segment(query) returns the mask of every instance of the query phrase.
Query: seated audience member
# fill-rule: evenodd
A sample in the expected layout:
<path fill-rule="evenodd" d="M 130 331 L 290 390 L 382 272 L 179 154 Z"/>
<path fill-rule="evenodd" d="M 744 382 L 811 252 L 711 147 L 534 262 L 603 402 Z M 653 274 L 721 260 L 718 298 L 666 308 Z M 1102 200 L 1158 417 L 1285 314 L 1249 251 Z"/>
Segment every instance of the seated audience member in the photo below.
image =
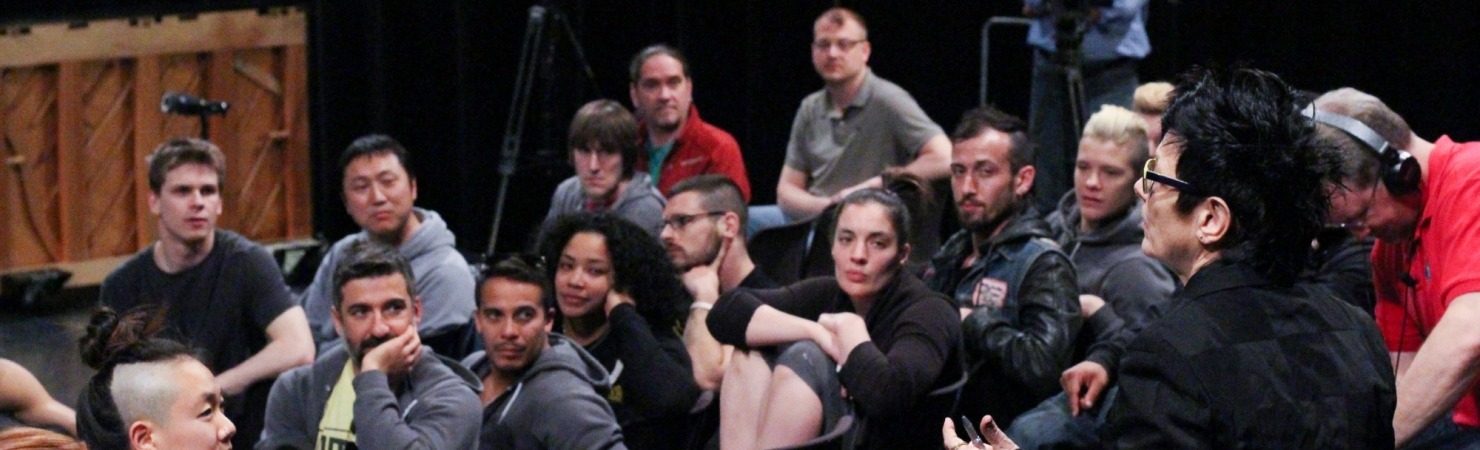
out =
<path fill-rule="evenodd" d="M 345 344 L 332 346 L 311 365 L 284 373 L 273 386 L 268 405 L 266 425 L 257 449 L 313 449 L 332 448 L 387 449 L 418 448 L 441 449 L 476 449 L 480 423 L 477 378 L 454 361 L 445 361 L 421 344 L 417 326 L 422 317 L 422 305 L 411 263 L 395 248 L 374 240 L 358 240 L 343 250 L 332 273 L 334 326 Z"/>
<path fill-rule="evenodd" d="M 340 239 L 323 259 L 312 283 L 305 291 L 303 301 L 316 342 L 322 350 L 328 342 L 338 337 L 332 316 L 337 295 L 332 274 L 352 244 L 362 241 L 372 240 L 395 248 L 410 262 L 415 279 L 415 291 L 422 297 L 425 309 L 419 328 L 419 337 L 438 351 L 450 348 L 449 340 L 462 337 L 456 330 L 468 323 L 474 308 L 473 299 L 474 282 L 470 268 L 455 246 L 456 238 L 437 212 L 413 206 L 417 196 L 416 170 L 409 153 L 399 142 L 385 135 L 373 134 L 357 138 L 340 154 L 339 165 L 342 175 L 342 194 L 346 209 L 362 230 Z"/>
<path fill-rule="evenodd" d="M 1133 113 L 1115 105 L 1105 105 L 1086 122 L 1076 159 L 1073 190 L 1062 197 L 1058 209 L 1047 219 L 1059 244 L 1068 252 L 1077 274 L 1084 327 L 1075 343 L 1075 361 L 1085 361 L 1065 371 L 1059 378 L 1065 390 L 1018 417 L 1007 432 L 1024 448 L 1099 448 L 1097 430 L 1109 408 L 1097 400 L 1114 398 L 1113 387 L 1107 391 L 1108 374 L 1100 361 L 1105 352 L 1096 345 L 1107 340 L 1127 322 L 1142 323 L 1148 316 L 1148 309 L 1165 301 L 1175 291 L 1175 283 L 1167 269 L 1140 251 L 1143 238 L 1141 208 L 1133 186 L 1148 155 L 1145 121 Z M 1088 420 L 1073 420 L 1083 409 L 1092 414 Z"/>
<path fill-rule="evenodd" d="M 315 351 L 303 309 L 293 303 L 281 272 L 271 254 L 264 247 L 232 231 L 216 228 L 217 221 L 222 213 L 226 170 L 225 154 L 214 144 L 195 138 L 174 138 L 159 145 L 148 159 L 148 207 L 157 220 L 157 239 L 107 276 L 100 289 L 100 303 L 121 312 L 143 305 L 163 305 L 167 323 L 163 336 L 202 349 L 201 360 L 212 372 L 226 397 L 226 413 L 240 429 L 233 439 L 235 446 L 252 447 L 261 431 L 267 396 L 274 378 L 286 370 L 312 362 Z"/>
<path fill-rule="evenodd" d="M 1133 111 L 1146 122 L 1146 133 L 1149 143 L 1149 149 L 1157 148 L 1163 136 L 1162 127 L 1162 117 L 1170 101 L 1170 95 L 1173 87 L 1170 83 L 1157 81 L 1143 84 L 1135 90 L 1133 98 Z"/>
<path fill-rule="evenodd" d="M 1392 365 L 1375 324 L 1365 313 L 1348 304 L 1325 297 L 1308 297 L 1293 286 L 1327 215 L 1329 184 L 1339 181 L 1340 154 L 1317 141 L 1310 121 L 1299 114 L 1296 94 L 1275 75 L 1251 69 L 1216 70 L 1194 69 L 1179 80 L 1164 120 L 1166 134 L 1154 158 L 1146 163 L 1137 192 L 1144 202 L 1145 230 L 1144 251 L 1170 268 L 1186 286 L 1162 308 L 1162 314 L 1133 337 L 1120 360 L 1117 378 L 1120 389 L 1105 427 L 1106 444 L 1119 448 L 1383 448 L 1392 443 L 1395 391 Z"/>
<path fill-rule="evenodd" d="M 0 431 L 0 450 L 87 450 L 87 445 L 71 436 L 43 428 L 21 426 Z"/>
<path fill-rule="evenodd" d="M 0 359 L 0 430 L 24 425 L 53 428 L 76 435 L 75 411 L 51 397 L 39 380 L 25 368 L 9 360 Z"/>
<path fill-rule="evenodd" d="M 887 168 L 899 166 L 925 180 L 937 180 L 946 176 L 949 159 L 950 143 L 940 126 L 933 122 L 907 91 L 874 73 L 868 65 L 871 49 L 867 26 L 861 16 L 849 8 L 835 7 L 822 13 L 814 22 L 811 56 L 814 67 L 824 82 L 824 88 L 803 98 L 794 119 L 777 188 L 777 204 L 752 208 L 748 235 L 760 230 L 814 218 L 849 193 L 862 188 L 884 188 L 881 172 Z"/>
<path fill-rule="evenodd" d="M 750 185 L 740 147 L 731 134 L 701 119 L 697 108 L 693 103 L 693 81 L 689 72 L 688 61 L 678 49 L 663 43 L 646 47 L 633 57 L 630 66 L 630 95 L 639 124 L 640 137 L 644 151 L 639 153 L 637 167 L 646 169 L 660 192 L 668 192 L 679 182 L 694 176 L 713 174 L 726 176 L 736 184 L 746 202 L 750 197 Z"/>
<path fill-rule="evenodd" d="M 690 301 L 677 272 L 657 240 L 636 225 L 613 215 L 576 214 L 557 220 L 544 241 L 542 254 L 553 267 L 546 268 L 554 282 L 559 319 L 554 328 L 592 354 L 611 375 L 612 386 L 606 398 L 613 408 L 628 446 L 640 449 L 677 448 L 683 444 L 690 427 L 689 413 L 700 395 L 691 370 L 690 358 L 681 339 L 683 315 Z"/>
<path fill-rule="evenodd" d="M 692 359 L 695 380 L 702 390 L 718 389 L 730 348 L 715 341 L 704 322 L 718 296 L 740 287 L 756 289 L 780 286 L 759 270 L 749 255 L 744 230 L 747 219 L 747 207 L 740 188 L 730 179 L 720 175 L 701 175 L 679 182 L 668 194 L 668 201 L 664 209 L 664 227 L 660 236 L 671 260 L 681 273 L 685 288 L 694 299 L 685 326 L 684 340 Z"/>
<path fill-rule="evenodd" d="M 951 237 L 933 258 L 923 278 L 927 287 L 950 296 L 958 309 L 970 381 L 962 393 L 964 412 L 974 418 L 990 412 L 998 423 L 1008 427 L 1016 416 L 1059 391 L 1058 376 L 1070 364 L 1074 340 L 1082 323 L 1074 268 L 1065 254 L 1051 238 L 1051 232 L 1030 201 L 1035 172 L 1033 152 L 1026 122 L 989 106 L 966 112 L 952 137 L 951 185 L 962 230 Z"/>
<path fill-rule="evenodd" d="M 1342 178 L 1332 197 L 1328 220 L 1360 236 L 1377 238 L 1371 261 L 1376 300 L 1375 314 L 1397 371 L 1398 403 L 1392 419 L 1397 448 L 1473 448 L 1480 445 L 1480 345 L 1475 345 L 1480 322 L 1480 237 L 1480 211 L 1475 200 L 1480 197 L 1480 143 L 1456 141 L 1448 135 L 1429 141 L 1417 135 L 1403 118 L 1376 97 L 1349 87 L 1324 93 L 1308 109 L 1322 138 L 1338 148 L 1342 155 Z"/>
<path fill-rule="evenodd" d="M 738 348 L 725 373 L 721 399 L 721 449 L 770 448 L 798 444 L 830 430 L 841 417 L 851 413 L 867 421 L 859 440 L 866 449 L 892 449 L 934 446 L 933 421 L 949 413 L 954 393 L 933 398 L 927 394 L 961 379 L 959 318 L 950 301 L 902 269 L 909 255 L 910 219 L 904 203 L 894 194 L 879 189 L 863 189 L 844 198 L 838 207 L 832 247 L 836 276 L 808 279 L 780 289 L 738 289 L 723 296 L 706 321 L 717 340 Z"/>
<path fill-rule="evenodd" d="M 740 287 L 755 289 L 779 287 L 777 283 L 760 271 L 750 256 L 744 231 L 748 213 L 743 193 L 735 182 L 723 175 L 701 175 L 678 182 L 667 194 L 669 199 L 664 209 L 664 227 L 660 235 L 671 259 L 681 273 L 686 290 L 694 299 L 685 324 L 683 338 L 691 359 L 694 378 L 699 388 L 705 391 L 695 408 L 701 410 L 693 426 L 691 437 L 694 447 L 705 445 L 716 436 L 720 420 L 718 402 L 713 393 L 719 389 L 733 347 L 720 344 L 709 331 L 705 321 L 714 302 L 723 294 Z"/>
<path fill-rule="evenodd" d="M 625 449 L 615 415 L 599 391 L 609 390 L 608 373 L 592 356 L 563 336 L 552 333 L 554 310 L 546 301 L 552 290 L 542 267 L 533 266 L 520 257 L 510 257 L 485 270 L 478 286 L 479 307 L 474 321 L 487 351 L 478 351 L 464 359 L 463 364 L 482 379 L 483 427 L 479 439 L 481 449 Z"/>
<path fill-rule="evenodd" d="M 610 100 L 596 100 L 585 104 L 579 109 L 572 120 L 569 131 L 570 161 L 577 173 L 559 184 L 551 200 L 550 208 L 541 227 L 542 243 L 560 216 L 578 213 L 611 214 L 637 225 L 652 237 L 656 237 L 662 229 L 662 210 L 666 201 L 654 186 L 648 174 L 637 167 L 639 147 L 637 123 L 631 114 L 617 102 Z"/>
<path fill-rule="evenodd" d="M 84 388 L 78 403 L 76 419 L 78 434 L 89 448 L 105 450 L 128 449 L 190 450 L 231 448 L 236 427 L 222 411 L 223 392 L 209 369 L 194 357 L 194 350 L 178 342 L 158 337 L 167 323 L 162 311 L 152 307 L 135 308 L 121 316 L 105 307 L 93 315 L 80 344 L 83 362 L 98 370 Z"/>

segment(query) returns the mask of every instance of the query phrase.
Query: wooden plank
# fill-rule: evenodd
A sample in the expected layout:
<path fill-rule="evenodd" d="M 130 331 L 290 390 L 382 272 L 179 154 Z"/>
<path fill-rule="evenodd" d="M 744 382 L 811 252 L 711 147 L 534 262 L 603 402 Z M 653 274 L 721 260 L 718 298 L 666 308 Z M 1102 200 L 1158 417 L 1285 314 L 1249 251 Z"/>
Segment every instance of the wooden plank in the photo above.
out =
<path fill-rule="evenodd" d="M 60 63 L 58 71 L 56 114 L 58 205 L 57 211 L 60 219 L 60 259 L 64 261 L 82 259 L 86 251 L 81 239 L 81 225 L 78 218 L 83 192 L 78 192 L 79 182 L 88 174 L 83 173 L 81 161 L 83 149 L 82 97 L 86 81 L 82 75 L 83 63 L 77 62 Z"/>
<path fill-rule="evenodd" d="M 30 33 L 17 33 L 0 36 L 0 67 L 21 67 L 71 61 L 121 58 L 172 53 L 190 53 L 229 49 L 276 47 L 287 45 L 303 45 L 306 41 L 306 16 L 300 8 L 290 8 L 283 12 L 261 16 L 256 10 L 244 10 L 202 13 L 184 21 L 180 16 L 148 17 L 95 20 L 87 23 L 86 27 L 76 28 L 67 23 L 38 24 L 29 26 Z"/>
<path fill-rule="evenodd" d="M 133 188 L 135 211 L 134 218 L 136 237 L 133 248 L 140 249 L 152 242 L 155 231 L 152 218 L 148 205 L 148 197 L 151 192 L 148 182 L 148 155 L 164 140 L 163 131 L 163 114 L 159 108 L 159 100 L 163 93 L 160 83 L 161 75 L 161 56 L 145 56 L 136 59 L 133 93 L 133 107 L 135 124 L 133 139 L 133 155 L 130 166 L 130 171 L 133 175 Z"/>
<path fill-rule="evenodd" d="M 7 266 L 39 264 L 58 260 L 60 256 L 60 227 L 53 193 L 57 193 L 56 166 L 56 96 L 57 66 L 39 68 L 14 69 L 5 71 L 3 105 L 6 110 L 6 121 L 2 125 L 5 144 L 11 153 L 7 155 L 7 173 L 14 181 L 3 186 L 0 199 L 12 206 L 12 215 L 7 218 L 11 234 L 6 237 Z"/>
<path fill-rule="evenodd" d="M 19 190 L 12 187 L 11 178 L 15 172 L 12 168 L 12 163 L 9 158 L 15 150 L 10 147 L 7 126 L 11 104 L 5 100 L 8 96 L 7 90 L 13 70 L 5 69 L 0 69 L 0 138 L 5 141 L 0 143 L 0 158 L 4 158 L 3 167 L 0 171 L 0 191 L 0 248 L 10 249 L 0 253 L 0 267 L 7 267 L 15 265 L 15 251 L 18 247 L 11 242 L 13 238 L 11 222 L 20 208 L 12 208 L 13 203 L 11 194 Z"/>
<path fill-rule="evenodd" d="M 312 211 L 311 192 L 309 187 L 310 177 L 309 143 L 307 111 L 307 53 L 305 45 L 291 45 L 283 49 L 282 78 L 284 82 L 282 133 L 285 159 L 284 165 L 285 211 L 286 233 L 288 237 L 309 237 L 312 233 Z"/>
<path fill-rule="evenodd" d="M 135 75 L 131 61 L 113 60 L 85 64 L 90 68 L 86 73 L 91 88 L 83 94 L 85 137 L 81 173 L 87 174 L 85 178 L 68 181 L 79 184 L 83 209 L 76 214 L 83 225 L 80 230 L 88 257 L 123 254 L 132 252 L 134 209 L 130 190 L 133 180 L 133 172 L 128 165 L 119 162 L 132 160 L 132 137 L 134 124 L 132 102 L 132 80 Z"/>
<path fill-rule="evenodd" d="M 209 117 L 209 135 L 208 140 L 220 147 L 226 156 L 227 173 L 225 183 L 221 188 L 221 199 L 223 206 L 223 214 L 218 221 L 218 227 L 236 230 L 243 219 L 242 211 L 234 208 L 237 203 L 238 194 L 232 186 L 239 186 L 240 180 L 233 177 L 242 161 L 237 150 L 238 141 L 236 131 L 237 123 L 242 117 L 241 111 L 229 111 L 226 116 L 215 115 Z M 236 98 L 232 96 L 234 89 L 234 79 L 232 61 L 235 52 L 231 50 L 221 50 L 209 53 L 202 81 L 204 96 L 213 99 L 223 99 L 232 103 L 232 110 L 238 109 Z"/>

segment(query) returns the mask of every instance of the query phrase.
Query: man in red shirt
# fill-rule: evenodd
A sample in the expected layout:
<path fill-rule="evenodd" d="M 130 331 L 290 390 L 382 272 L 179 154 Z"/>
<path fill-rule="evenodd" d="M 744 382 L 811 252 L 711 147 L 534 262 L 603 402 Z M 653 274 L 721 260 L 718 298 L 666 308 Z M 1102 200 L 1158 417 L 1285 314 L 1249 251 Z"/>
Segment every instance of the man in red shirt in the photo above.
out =
<path fill-rule="evenodd" d="M 640 133 L 645 151 L 640 153 L 637 167 L 648 172 L 660 192 L 667 192 L 678 182 L 694 176 L 713 173 L 727 176 L 739 186 L 746 201 L 750 200 L 750 186 L 738 143 L 729 133 L 701 120 L 696 107 L 692 105 L 692 82 L 685 57 L 675 48 L 662 44 L 646 47 L 634 57 L 630 66 L 630 93 L 635 113 L 640 123 Z"/>
<path fill-rule="evenodd" d="M 1362 236 L 1369 234 L 1379 238 L 1373 252 L 1373 279 L 1377 296 L 1376 317 L 1396 367 L 1398 392 L 1394 423 L 1396 446 L 1460 445 L 1480 443 L 1480 391 L 1475 383 L 1480 372 L 1480 250 L 1480 190 L 1480 143 L 1456 143 L 1446 135 L 1431 143 L 1414 134 L 1404 120 L 1376 98 L 1349 87 L 1323 94 L 1306 113 L 1319 123 L 1319 134 L 1343 152 L 1343 186 L 1333 193 L 1329 221 Z"/>

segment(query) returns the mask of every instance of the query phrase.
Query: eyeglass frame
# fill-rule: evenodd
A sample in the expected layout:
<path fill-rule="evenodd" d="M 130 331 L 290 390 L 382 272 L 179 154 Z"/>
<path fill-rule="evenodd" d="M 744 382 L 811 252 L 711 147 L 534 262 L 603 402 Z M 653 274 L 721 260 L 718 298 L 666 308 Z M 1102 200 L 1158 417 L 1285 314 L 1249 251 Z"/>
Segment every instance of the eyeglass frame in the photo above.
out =
<path fill-rule="evenodd" d="M 1196 187 L 1185 181 L 1150 170 L 1157 158 L 1153 157 L 1147 159 L 1143 167 L 1142 178 L 1141 182 L 1143 191 L 1149 196 L 1152 191 L 1153 182 L 1167 185 L 1177 190 L 1191 194 L 1196 194 Z"/>
<path fill-rule="evenodd" d="M 722 216 L 729 211 L 707 211 L 705 212 L 690 214 L 676 214 L 671 217 L 663 218 L 661 224 L 662 224 L 660 229 L 670 227 L 677 231 L 685 229 L 687 226 L 700 218 Z"/>
<path fill-rule="evenodd" d="M 810 42 L 809 45 L 815 51 L 825 52 L 835 47 L 845 53 L 851 51 L 859 45 L 868 42 L 867 38 L 859 40 L 843 39 L 832 40 L 818 39 Z M 821 44 L 826 44 L 825 46 Z"/>

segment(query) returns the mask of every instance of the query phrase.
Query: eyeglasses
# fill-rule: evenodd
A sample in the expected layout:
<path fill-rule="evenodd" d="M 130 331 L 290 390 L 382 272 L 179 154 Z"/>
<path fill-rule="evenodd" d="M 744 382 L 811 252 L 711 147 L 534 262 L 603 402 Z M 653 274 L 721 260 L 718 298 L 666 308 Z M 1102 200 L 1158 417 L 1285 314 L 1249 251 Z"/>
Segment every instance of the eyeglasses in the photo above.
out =
<path fill-rule="evenodd" d="M 1325 224 L 1325 228 L 1340 229 L 1351 231 L 1366 229 L 1368 227 L 1366 220 L 1370 212 L 1370 208 L 1375 200 L 1376 188 L 1378 183 L 1374 182 L 1369 194 L 1368 200 L 1359 213 L 1353 216 L 1356 218 L 1345 222 L 1335 223 L 1329 223 Z"/>
<path fill-rule="evenodd" d="M 835 41 L 826 39 L 819 39 L 811 43 L 812 48 L 818 51 L 826 51 L 833 47 L 836 47 L 843 52 L 851 51 L 854 47 L 861 43 L 866 42 L 866 40 L 862 40 L 840 39 Z"/>
<path fill-rule="evenodd" d="M 1152 192 L 1153 182 L 1168 185 L 1177 190 L 1189 193 L 1195 193 L 1195 187 L 1189 183 L 1151 170 L 1157 158 L 1150 158 L 1144 163 L 1141 183 L 1143 191 L 1148 195 Z"/>
<path fill-rule="evenodd" d="M 663 220 L 662 223 L 664 227 L 672 227 L 676 230 L 684 229 L 688 225 L 699 218 L 706 217 L 720 216 L 726 214 L 726 211 L 709 211 L 707 212 L 692 214 L 676 214 Z"/>

